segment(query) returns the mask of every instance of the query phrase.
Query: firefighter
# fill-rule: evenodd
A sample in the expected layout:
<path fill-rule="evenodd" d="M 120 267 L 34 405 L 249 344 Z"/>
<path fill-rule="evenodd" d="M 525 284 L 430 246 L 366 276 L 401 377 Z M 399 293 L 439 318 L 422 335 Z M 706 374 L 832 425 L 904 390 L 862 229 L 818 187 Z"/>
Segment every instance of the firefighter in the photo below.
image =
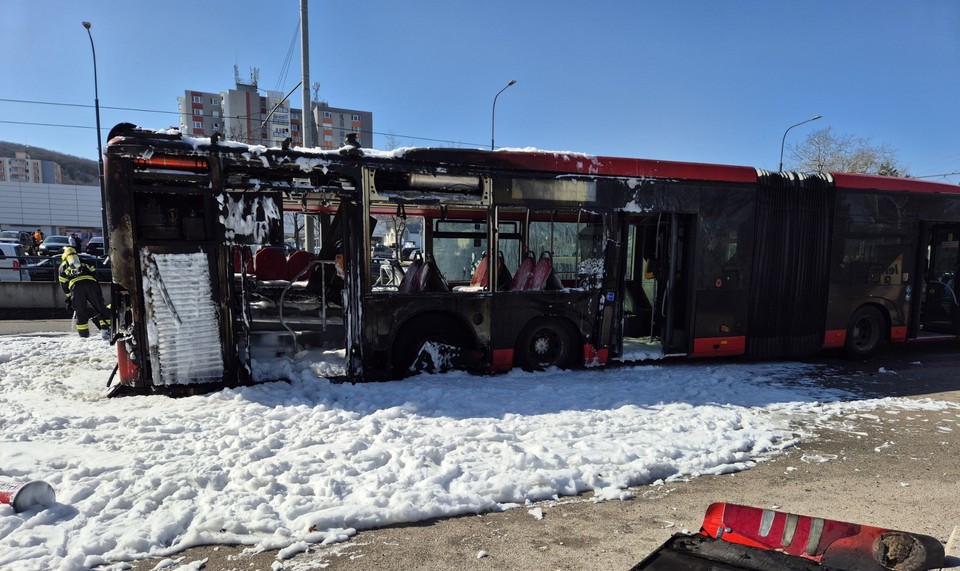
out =
<path fill-rule="evenodd" d="M 104 339 L 108 339 L 110 326 L 109 311 L 104 301 L 101 290 L 96 278 L 95 268 L 90 264 L 82 261 L 74 248 L 68 246 L 64 248 L 61 264 L 59 268 L 59 283 L 66 297 L 66 307 L 68 311 L 75 311 L 77 331 L 80 337 L 89 337 L 89 320 L 95 317 L 95 322 L 101 330 L 101 335 Z"/>

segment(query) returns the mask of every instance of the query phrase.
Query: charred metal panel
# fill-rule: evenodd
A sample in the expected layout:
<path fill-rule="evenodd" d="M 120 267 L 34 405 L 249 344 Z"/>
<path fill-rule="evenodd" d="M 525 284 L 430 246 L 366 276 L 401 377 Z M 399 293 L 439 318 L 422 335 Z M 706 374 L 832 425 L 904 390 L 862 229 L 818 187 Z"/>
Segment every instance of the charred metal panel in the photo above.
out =
<path fill-rule="evenodd" d="M 491 335 L 494 340 L 493 349 L 513 349 L 521 330 L 533 319 L 544 317 L 556 317 L 570 322 L 579 333 L 584 343 L 592 343 L 598 312 L 599 298 L 601 294 L 599 290 L 568 290 L 563 292 L 549 291 L 530 292 L 524 291 L 516 291 L 498 292 L 494 294 L 497 311 L 491 326 Z"/>
<path fill-rule="evenodd" d="M 219 207 L 219 222 L 223 235 L 223 243 L 228 245 L 267 244 L 283 244 L 283 223 L 282 196 L 279 192 L 265 193 L 233 193 L 227 192 L 215 196 Z"/>
<path fill-rule="evenodd" d="M 152 371 L 152 380 L 154 385 L 183 385 L 223 381 L 225 371 L 218 310 L 213 297 L 213 285 L 218 282 L 211 278 L 209 256 L 203 252 L 175 254 L 161 254 L 144 247 L 141 251 L 141 264 L 145 271 L 143 277 L 148 346 Z"/>

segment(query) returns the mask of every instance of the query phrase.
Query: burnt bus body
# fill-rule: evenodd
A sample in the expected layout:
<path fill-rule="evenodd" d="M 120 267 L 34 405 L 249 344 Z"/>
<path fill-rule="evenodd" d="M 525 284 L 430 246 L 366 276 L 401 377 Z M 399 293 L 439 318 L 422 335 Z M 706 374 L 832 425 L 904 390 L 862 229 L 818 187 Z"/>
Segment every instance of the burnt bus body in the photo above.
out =
<path fill-rule="evenodd" d="M 947 275 L 957 270 L 956 243 L 960 221 L 957 190 L 949 185 L 857 175 L 803 176 L 744 167 L 588 156 L 574 153 L 417 149 L 386 153 L 348 145 L 338 151 L 259 147 L 119 125 L 112 131 L 106 154 L 107 210 L 114 277 L 113 300 L 120 378 L 114 393 L 187 393 L 255 382 L 252 364 L 258 351 L 288 349 L 337 348 L 343 351 L 342 377 L 352 380 L 396 379 L 423 368 L 455 367 L 481 372 L 623 362 L 637 359 L 637 339 L 661 356 L 740 356 L 761 359 L 806 356 L 825 348 L 842 348 L 855 357 L 869 356 L 884 342 L 957 335 L 956 301 L 947 299 Z M 374 228 L 382 218 L 404 223 L 410 216 L 422 220 L 423 248 L 416 261 L 375 258 Z M 319 245 L 287 254 L 284 250 L 284 211 L 317 221 Z"/>

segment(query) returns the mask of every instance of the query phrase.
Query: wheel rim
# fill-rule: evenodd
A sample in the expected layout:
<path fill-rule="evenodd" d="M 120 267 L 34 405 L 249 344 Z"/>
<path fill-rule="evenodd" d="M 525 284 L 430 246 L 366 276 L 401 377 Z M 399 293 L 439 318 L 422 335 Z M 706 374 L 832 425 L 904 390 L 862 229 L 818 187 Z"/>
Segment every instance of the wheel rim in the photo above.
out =
<path fill-rule="evenodd" d="M 869 348 L 875 344 L 879 331 L 877 325 L 874 320 L 869 317 L 862 317 L 855 325 L 853 334 L 855 346 L 859 349 Z"/>
<path fill-rule="evenodd" d="M 557 364 L 564 351 L 563 342 L 558 333 L 551 328 L 541 328 L 534 336 L 530 344 L 530 352 L 536 363 L 542 366 L 547 366 Z"/>

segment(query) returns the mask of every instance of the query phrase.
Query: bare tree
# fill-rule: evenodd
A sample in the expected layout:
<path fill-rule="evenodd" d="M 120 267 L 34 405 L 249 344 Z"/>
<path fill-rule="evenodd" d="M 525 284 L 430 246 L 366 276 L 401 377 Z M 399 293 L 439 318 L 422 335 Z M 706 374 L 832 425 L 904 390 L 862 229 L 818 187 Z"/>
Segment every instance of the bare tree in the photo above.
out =
<path fill-rule="evenodd" d="M 884 143 L 877 145 L 872 144 L 869 138 L 855 136 L 848 134 L 835 135 L 830 127 L 810 132 L 810 134 L 800 143 L 788 146 L 793 162 L 792 168 L 802 172 L 814 172 L 818 173 L 839 172 L 874 174 L 905 177 L 909 176 L 898 162 L 896 150 Z"/>

